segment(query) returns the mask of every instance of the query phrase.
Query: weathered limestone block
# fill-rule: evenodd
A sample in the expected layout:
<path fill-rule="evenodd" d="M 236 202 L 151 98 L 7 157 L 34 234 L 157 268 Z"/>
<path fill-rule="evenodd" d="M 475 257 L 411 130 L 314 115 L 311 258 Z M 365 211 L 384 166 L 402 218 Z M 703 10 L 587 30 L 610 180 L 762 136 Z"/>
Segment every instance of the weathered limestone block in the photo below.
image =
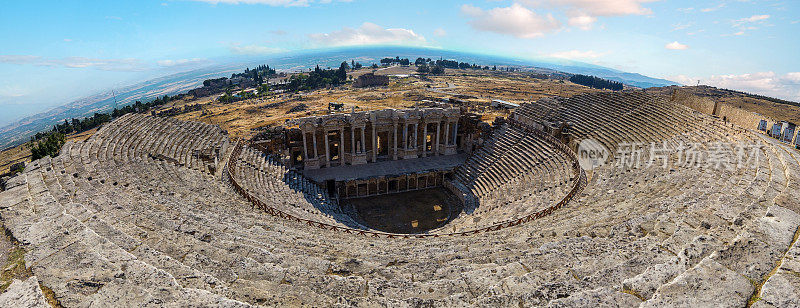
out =
<path fill-rule="evenodd" d="M 629 290 L 634 292 L 638 295 L 645 299 L 650 299 L 658 288 L 680 274 L 686 269 L 686 265 L 677 257 L 674 257 L 667 262 L 651 266 L 642 273 L 636 276 L 623 281 L 623 290 Z"/>
<path fill-rule="evenodd" d="M 763 286 L 761 292 L 761 299 L 753 307 L 800 307 L 800 275 L 796 272 L 792 272 L 780 270 L 769 279 Z"/>
<path fill-rule="evenodd" d="M 638 298 L 633 295 L 616 291 L 610 288 L 604 287 L 603 287 L 592 290 L 587 290 L 575 293 L 568 297 L 551 301 L 546 307 L 637 307 L 641 302 Z"/>
<path fill-rule="evenodd" d="M 714 237 L 710 235 L 701 235 L 696 237 L 678 253 L 678 257 L 683 264 L 688 267 L 692 267 L 701 261 L 701 260 L 715 251 L 723 244 Z"/>
<path fill-rule="evenodd" d="M 36 276 L 33 276 L 23 281 L 15 279 L 11 285 L 6 289 L 4 293 L 0 294 L 0 307 L 36 308 L 44 308 L 49 307 L 43 294 L 39 286 Z"/>
<path fill-rule="evenodd" d="M 10 188 L 14 188 L 22 186 L 26 183 L 26 178 L 24 174 L 25 173 L 18 175 L 15 177 L 10 178 L 6 183 L 6 191 L 12 189 Z"/>
<path fill-rule="evenodd" d="M 115 279 L 123 276 L 124 272 L 87 246 L 79 242 L 77 242 L 33 264 L 26 262 L 37 276 L 41 278 L 42 283 L 52 289 L 57 295 L 60 302 L 66 306 L 77 306 L 88 296 L 97 292 L 106 284 Z"/>
<path fill-rule="evenodd" d="M 23 186 L 16 186 L 12 188 L 9 188 L 3 192 L 0 196 L 0 209 L 4 209 L 15 205 L 28 199 L 28 192 L 27 187 Z"/>
<path fill-rule="evenodd" d="M 696 237 L 700 234 L 700 231 L 684 223 L 680 223 L 670 237 L 663 241 L 661 245 L 667 249 L 675 253 L 679 252 L 683 247 L 685 245 L 690 242 Z"/>
<path fill-rule="evenodd" d="M 707 257 L 693 268 L 676 277 L 673 281 L 660 287 L 651 299 L 643 303 L 640 307 L 743 307 L 755 289 L 748 279 Z"/>
<path fill-rule="evenodd" d="M 738 236 L 731 245 L 712 254 L 711 258 L 723 265 L 755 281 L 761 281 L 766 274 L 773 269 L 779 260 L 783 257 L 784 253 L 792 242 L 795 233 L 800 223 L 800 216 L 792 211 L 778 206 L 772 206 L 764 217 L 757 219 L 752 227 Z"/>

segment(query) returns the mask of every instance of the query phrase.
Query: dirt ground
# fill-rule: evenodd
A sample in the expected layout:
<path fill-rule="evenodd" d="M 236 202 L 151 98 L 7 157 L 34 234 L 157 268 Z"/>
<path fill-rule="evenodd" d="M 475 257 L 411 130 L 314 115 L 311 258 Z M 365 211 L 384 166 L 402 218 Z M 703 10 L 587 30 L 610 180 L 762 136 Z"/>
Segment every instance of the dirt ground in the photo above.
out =
<path fill-rule="evenodd" d="M 363 221 L 371 228 L 382 231 L 396 233 L 418 233 L 438 227 L 446 223 L 452 206 L 456 206 L 452 196 L 445 188 L 432 188 L 423 190 L 345 200 L 343 205 L 354 207 Z"/>
<path fill-rule="evenodd" d="M 389 86 L 365 88 L 355 88 L 350 85 L 334 88 L 294 94 L 277 94 L 269 97 L 257 98 L 229 104 L 222 104 L 206 98 L 201 101 L 187 100 L 185 104 L 203 104 L 202 110 L 176 115 L 177 119 L 198 121 L 219 125 L 233 136 L 247 138 L 258 128 L 282 124 L 289 119 L 328 113 L 327 107 L 330 102 L 343 103 L 345 107 L 341 112 L 359 111 L 389 108 L 411 108 L 424 101 L 441 101 L 453 98 L 460 100 L 454 105 L 467 107 L 474 111 L 486 114 L 489 122 L 497 116 L 507 116 L 507 112 L 494 110 L 487 107 L 493 98 L 520 103 L 555 95 L 571 96 L 581 93 L 600 91 L 565 81 L 532 78 L 530 74 L 471 70 L 448 70 L 446 76 L 431 76 L 427 79 L 416 76 L 401 76 L 414 73 L 414 66 L 411 67 L 393 67 L 374 70 L 376 75 L 392 75 Z M 307 105 L 307 110 L 289 113 L 289 110 L 300 104 Z M 350 73 L 353 77 L 374 71 L 371 69 L 363 69 Z"/>

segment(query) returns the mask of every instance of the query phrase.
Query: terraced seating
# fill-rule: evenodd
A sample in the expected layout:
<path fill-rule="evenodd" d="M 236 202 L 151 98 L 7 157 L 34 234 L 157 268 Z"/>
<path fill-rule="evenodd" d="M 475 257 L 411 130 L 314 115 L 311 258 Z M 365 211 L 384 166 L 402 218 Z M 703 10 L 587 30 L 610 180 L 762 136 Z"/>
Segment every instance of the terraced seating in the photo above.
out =
<path fill-rule="evenodd" d="M 796 151 L 756 133 L 729 125 L 664 100 L 641 109 L 620 106 L 616 112 L 625 123 L 604 122 L 603 103 L 596 103 L 599 111 L 583 114 L 587 122 L 583 135 L 614 142 L 652 141 L 672 145 L 700 143 L 704 149 L 716 142 L 761 142 L 758 161 L 740 168 L 726 169 L 678 164 L 679 151 L 670 152 L 671 167 L 605 165 L 593 170 L 587 186 L 570 202 L 545 216 L 511 227 L 464 236 L 447 236 L 444 230 L 423 238 L 387 238 L 344 233 L 264 213 L 238 194 L 221 174 L 234 148 L 222 131 L 213 127 L 136 115 L 127 116 L 106 125 L 86 142 L 66 143 L 58 157 L 35 160 L 0 193 L 0 215 L 5 226 L 27 249 L 25 260 L 40 284 L 52 290 L 61 304 L 68 307 L 110 304 L 125 306 L 527 306 L 744 306 L 753 298 L 754 306 L 773 307 L 797 306 L 800 209 L 800 156 Z M 471 186 L 481 203 L 469 214 L 479 222 L 456 219 L 444 229 L 486 224 L 523 215 L 557 199 L 575 178 L 570 160 L 551 143 L 515 122 L 499 129 L 485 147 L 468 160 L 453 182 Z M 242 146 L 233 176 L 262 201 L 292 214 L 345 226 L 336 207 L 318 187 L 310 186 L 274 160 Z M 219 148 L 218 172 L 210 175 L 207 163 L 191 155 L 196 149 Z M 561 106 L 550 114 L 577 123 L 559 112 L 570 108 Z"/>
<path fill-rule="evenodd" d="M 516 220 L 546 208 L 564 199 L 572 188 L 572 183 L 578 176 L 573 168 L 573 163 L 553 146 L 552 141 L 519 124 L 506 124 L 498 130 L 486 144 L 469 158 L 465 164 L 456 169 L 452 185 L 462 192 L 466 197 L 465 211 L 453 220 L 446 229 L 455 232 L 481 228 Z"/>
<path fill-rule="evenodd" d="M 257 196 L 265 203 L 278 205 L 277 209 L 283 212 L 291 214 L 295 217 L 352 228 L 367 229 L 352 218 L 356 216 L 349 213 L 345 214 L 335 199 L 330 197 L 325 190 L 303 177 L 300 173 L 288 169 L 275 159 L 249 147 L 245 147 L 240 156 L 235 176 L 248 192 Z"/>

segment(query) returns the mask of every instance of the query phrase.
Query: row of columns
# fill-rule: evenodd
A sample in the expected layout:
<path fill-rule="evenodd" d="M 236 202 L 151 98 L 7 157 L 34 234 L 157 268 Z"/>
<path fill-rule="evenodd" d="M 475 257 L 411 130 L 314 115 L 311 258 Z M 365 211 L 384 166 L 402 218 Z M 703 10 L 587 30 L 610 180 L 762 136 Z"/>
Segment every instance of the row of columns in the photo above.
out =
<path fill-rule="evenodd" d="M 440 142 L 441 130 L 444 125 L 445 130 L 444 135 L 445 147 L 455 145 L 457 141 L 458 121 L 450 121 L 449 119 L 445 121 L 435 121 L 436 129 L 435 142 L 431 150 L 435 155 L 442 155 L 443 151 L 440 148 Z M 418 127 L 420 123 L 403 123 L 403 142 L 402 147 L 405 152 L 416 149 L 419 144 Z M 350 149 L 351 155 L 358 155 L 364 153 L 365 143 L 365 126 L 357 127 L 351 127 L 351 145 Z M 302 131 L 303 149 L 304 160 L 319 158 L 316 133 L 316 130 L 310 130 L 313 146 L 313 157 L 309 158 L 311 153 L 309 153 L 306 131 Z M 398 143 L 398 123 L 395 121 L 392 125 L 392 134 L 393 144 L 392 159 L 397 161 L 399 152 Z M 331 159 L 329 141 L 329 134 L 332 130 L 323 127 L 325 154 L 325 163 L 326 167 L 330 167 Z M 372 150 L 371 161 L 376 163 L 378 150 L 378 134 L 377 125 L 372 125 Z M 423 142 L 422 157 L 427 157 L 428 152 L 427 147 L 428 125 L 433 122 L 423 122 Z M 344 164 L 344 146 L 345 142 L 344 133 L 344 127 L 338 128 L 340 139 L 340 151 L 339 156 Z M 361 145 L 360 149 L 356 149 L 356 129 L 360 129 L 360 137 Z M 413 125 L 413 138 L 409 138 L 409 126 Z M 450 134 L 451 130 L 457 133 Z"/>

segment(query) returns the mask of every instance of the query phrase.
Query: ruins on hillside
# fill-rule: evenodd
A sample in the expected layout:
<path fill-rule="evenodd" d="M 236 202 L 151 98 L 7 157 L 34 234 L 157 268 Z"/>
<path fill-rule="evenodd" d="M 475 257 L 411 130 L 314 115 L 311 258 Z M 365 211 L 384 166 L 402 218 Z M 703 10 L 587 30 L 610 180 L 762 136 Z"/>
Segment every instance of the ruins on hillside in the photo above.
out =
<path fill-rule="evenodd" d="M 302 170 L 306 177 L 320 184 L 334 180 L 340 198 L 369 196 L 442 186 L 446 174 L 462 163 L 466 156 L 472 149 L 476 139 L 479 135 L 477 120 L 464 115 L 459 108 L 420 108 L 416 109 L 388 109 L 307 117 L 294 120 L 297 132 L 288 134 L 285 151 L 289 154 L 289 164 Z M 373 162 L 375 166 L 358 167 Z"/>
<path fill-rule="evenodd" d="M 380 86 L 384 86 L 388 85 L 389 81 L 389 77 L 384 75 L 376 75 L 373 73 L 367 73 L 357 77 L 353 84 L 354 87 L 361 87 Z"/>

